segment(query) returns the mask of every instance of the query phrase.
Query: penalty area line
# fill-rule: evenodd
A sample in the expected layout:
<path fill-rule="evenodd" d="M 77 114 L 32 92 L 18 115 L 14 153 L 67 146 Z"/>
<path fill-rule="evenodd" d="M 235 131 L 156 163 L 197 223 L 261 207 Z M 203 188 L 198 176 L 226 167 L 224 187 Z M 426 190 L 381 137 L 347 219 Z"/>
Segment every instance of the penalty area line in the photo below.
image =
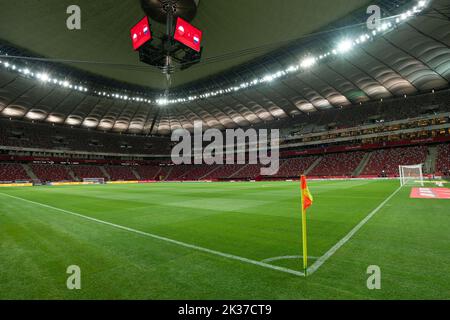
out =
<path fill-rule="evenodd" d="M 297 276 L 303 277 L 306 275 L 302 272 L 287 268 L 275 266 L 270 264 L 246 258 L 210 249 L 187 243 L 172 239 L 141 231 L 109 222 L 87 216 L 67 210 L 55 207 L 41 203 L 18 197 L 3 193 L 0 192 L 0 195 L 36 205 L 50 209 L 81 218 L 118 229 L 130 232 L 176 245 L 198 251 L 245 263 L 254 265 L 268 269 L 286 273 Z"/>
<path fill-rule="evenodd" d="M 307 270 L 308 274 L 310 275 L 317 271 L 320 267 L 344 245 L 380 210 L 403 188 L 400 187 L 395 191 L 387 198 L 376 208 L 372 211 L 357 225 L 343 238 L 330 249 L 322 256 L 312 265 Z"/>

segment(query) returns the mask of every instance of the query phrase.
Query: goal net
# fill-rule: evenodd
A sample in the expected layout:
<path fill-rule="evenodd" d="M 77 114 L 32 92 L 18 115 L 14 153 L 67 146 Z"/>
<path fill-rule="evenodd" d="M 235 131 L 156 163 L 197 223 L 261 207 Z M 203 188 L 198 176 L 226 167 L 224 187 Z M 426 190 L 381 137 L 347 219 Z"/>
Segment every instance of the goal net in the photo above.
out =
<path fill-rule="evenodd" d="M 105 184 L 105 179 L 103 178 L 83 178 L 83 183 L 96 184 Z"/>
<path fill-rule="evenodd" d="M 417 185 L 424 186 L 423 173 L 423 163 L 418 165 L 399 166 L 400 180 L 400 182 L 401 186 L 410 185 Z"/>

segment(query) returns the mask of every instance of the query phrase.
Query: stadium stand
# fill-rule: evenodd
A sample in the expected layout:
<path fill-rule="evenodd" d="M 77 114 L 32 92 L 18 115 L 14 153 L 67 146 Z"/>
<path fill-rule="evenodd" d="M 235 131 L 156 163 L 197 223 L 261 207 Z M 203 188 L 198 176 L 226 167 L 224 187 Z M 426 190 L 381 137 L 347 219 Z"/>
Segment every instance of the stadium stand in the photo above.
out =
<path fill-rule="evenodd" d="M 349 153 L 341 153 L 331 154 L 325 155 L 318 165 L 309 173 L 312 176 L 351 176 L 361 162 L 364 156 L 365 152 L 351 152 Z"/>
<path fill-rule="evenodd" d="M 182 179 L 188 181 L 195 180 L 199 180 L 206 176 L 211 172 L 217 168 L 217 166 L 203 165 L 196 165 L 185 173 L 182 177 Z"/>
<path fill-rule="evenodd" d="M 185 175 L 187 171 L 188 171 L 195 167 L 193 167 L 190 165 L 180 165 L 176 166 L 171 166 L 169 171 L 166 176 L 165 180 L 168 181 L 177 181 L 182 180 L 183 175 Z"/>
<path fill-rule="evenodd" d="M 208 174 L 204 179 L 207 180 L 213 180 L 228 179 L 230 178 L 236 173 L 243 168 L 243 165 L 219 165 L 216 169 Z"/>
<path fill-rule="evenodd" d="M 31 179 L 26 172 L 22 165 L 18 164 L 13 164 L 7 163 L 9 164 L 0 164 L 0 182 L 7 182 L 22 181 L 27 181 L 31 180 Z"/>
<path fill-rule="evenodd" d="M 110 177 L 112 181 L 128 181 L 137 180 L 137 178 L 132 171 L 130 167 L 124 166 L 105 166 L 105 168 Z"/>
<path fill-rule="evenodd" d="M 140 166 L 136 167 L 136 170 L 142 180 L 159 180 L 159 173 L 161 172 L 162 168 L 163 167 L 157 166 Z"/>
<path fill-rule="evenodd" d="M 99 166 L 78 165 L 73 165 L 75 166 L 71 166 L 71 168 L 78 179 L 82 180 L 84 178 L 103 178 L 106 180 L 107 178 L 102 171 Z"/>
<path fill-rule="evenodd" d="M 83 129 L 77 127 L 73 128 L 60 125 L 51 125 L 39 122 L 30 122 L 0 118 L 0 145 L 5 147 L 38 148 L 49 150 L 66 150 L 101 153 L 144 155 L 165 155 L 170 154 L 172 144 L 168 137 L 161 137 L 111 133 L 104 133 L 100 131 Z M 340 109 L 321 111 L 307 114 L 303 114 L 271 124 L 261 124 L 260 126 L 266 128 L 281 128 L 285 136 L 294 137 L 312 133 L 320 133 L 335 129 L 352 128 L 372 124 L 381 124 L 391 121 L 408 119 L 420 116 L 450 113 L 450 91 L 446 90 L 432 94 L 427 94 L 405 98 L 399 98 L 382 102 L 369 102 L 362 105 L 354 105 Z"/>
<path fill-rule="evenodd" d="M 43 182 L 49 182 L 70 181 L 74 180 L 70 172 L 72 171 L 75 179 L 80 181 L 84 178 L 102 178 L 114 181 L 147 180 L 183 181 L 202 180 L 252 180 L 260 178 L 261 165 L 181 165 L 177 166 L 160 164 L 127 166 L 123 165 L 109 165 L 101 164 L 93 165 L 39 164 L 30 162 L 29 167 L 37 178 Z M 379 149 L 374 151 L 355 151 L 296 157 L 280 160 L 280 170 L 276 175 L 262 178 L 273 179 L 287 179 L 296 178 L 307 171 L 310 177 L 347 177 L 352 176 L 356 169 L 361 170 L 360 177 L 398 176 L 398 166 L 403 165 L 412 165 L 425 163 L 430 153 L 427 145 Z M 21 164 L 9 162 L 0 164 L 0 181 L 6 182 L 28 180 L 32 179 Z M 436 166 L 436 175 L 450 176 L 450 143 L 437 145 Z M 367 163 L 363 162 L 365 154 L 369 155 Z M 133 168 L 138 176 L 134 175 Z"/>
<path fill-rule="evenodd" d="M 363 176 L 380 176 L 383 172 L 389 176 L 399 176 L 399 165 L 413 165 L 426 163 L 425 162 L 427 156 L 428 148 L 425 146 L 416 146 L 414 147 L 396 148 L 379 150 L 374 152 L 362 173 Z"/>
<path fill-rule="evenodd" d="M 301 174 L 306 172 L 306 170 L 310 168 L 319 157 L 317 156 L 307 156 L 307 157 L 287 159 L 280 165 L 280 169 L 278 173 L 275 177 L 282 178 L 297 178 Z"/>
<path fill-rule="evenodd" d="M 436 174 L 438 175 L 442 175 L 448 177 L 450 177 L 450 144 L 443 144 L 438 147 L 438 154 L 436 166 Z"/>
<path fill-rule="evenodd" d="M 0 119 L 0 145 L 4 146 L 28 148 L 40 148 L 50 150 L 70 150 L 94 152 L 125 154 L 170 154 L 170 144 L 167 138 L 160 138 L 140 136 L 105 133 L 83 129 L 58 126 L 53 127 L 45 124 L 33 123 L 35 124 L 22 121 L 12 121 L 4 119 Z"/>
<path fill-rule="evenodd" d="M 296 178 L 299 174 L 308 171 L 309 176 L 351 176 L 357 169 L 361 176 L 398 175 L 398 165 L 424 163 L 427 158 L 427 146 L 413 147 L 397 147 L 425 143 L 440 143 L 448 141 L 449 130 L 450 90 L 435 93 L 375 102 L 369 102 L 359 105 L 295 116 L 275 123 L 262 124 L 266 127 L 281 128 L 288 138 L 281 139 L 281 157 L 279 174 L 269 178 L 278 179 Z M 16 155 L 30 158 L 19 162 L 28 164 L 40 181 L 70 181 L 74 179 L 69 172 L 73 171 L 76 180 L 87 178 L 101 178 L 114 180 L 163 180 L 167 181 L 190 180 L 246 180 L 259 178 L 261 165 L 205 165 L 171 166 L 169 157 L 172 145 L 168 137 L 161 137 L 111 133 L 36 122 L 4 119 L 0 120 L 0 142 L 2 161 L 13 162 Z M 449 175 L 449 144 L 438 146 L 436 162 L 436 174 Z M 9 170 L 3 165 L 1 181 L 30 180 L 29 176 L 21 165 L 13 165 Z M 349 147 L 358 148 L 363 145 L 371 145 L 367 151 L 343 152 Z M 52 161 L 56 164 L 33 164 L 34 158 L 38 161 Z M 368 151 L 372 154 L 364 167 L 362 161 Z M 133 166 L 138 176 L 128 167 L 121 165 L 126 162 Z M 426 130 L 422 128 L 439 124 L 438 129 Z M 68 168 L 59 164 L 81 162 Z M 388 122 L 396 120 L 409 121 L 398 124 Z M 358 138 L 358 135 L 372 135 L 372 138 Z M 415 132 L 405 133 L 396 131 L 411 129 Z M 331 130 L 351 128 L 338 133 Z M 371 124 L 370 129 L 361 126 Z M 308 133 L 317 133 L 309 138 Z M 375 148 L 384 148 L 376 151 L 371 151 Z"/>
<path fill-rule="evenodd" d="M 356 105 L 334 110 L 321 111 L 305 115 L 299 115 L 292 119 L 286 120 L 284 127 L 291 129 L 283 130 L 288 136 L 294 136 L 322 132 L 335 129 L 341 129 L 400 120 L 426 115 L 431 115 L 439 113 L 446 113 L 450 112 L 450 104 L 448 103 L 450 94 L 448 90 L 432 94 L 427 94 L 378 102 L 369 102 L 362 105 L 363 106 Z"/>
<path fill-rule="evenodd" d="M 241 169 L 231 176 L 231 178 L 236 179 L 254 179 L 260 176 L 261 165 L 250 164 L 248 165 L 242 166 Z"/>
<path fill-rule="evenodd" d="M 49 182 L 68 181 L 72 181 L 73 179 L 69 174 L 66 166 L 61 165 L 39 164 L 33 164 L 30 166 L 33 172 L 36 176 L 42 182 Z"/>
<path fill-rule="evenodd" d="M 163 166 L 160 171 L 157 175 L 156 180 L 160 180 L 162 181 L 167 180 L 168 176 L 170 173 L 173 167 L 174 166 Z"/>

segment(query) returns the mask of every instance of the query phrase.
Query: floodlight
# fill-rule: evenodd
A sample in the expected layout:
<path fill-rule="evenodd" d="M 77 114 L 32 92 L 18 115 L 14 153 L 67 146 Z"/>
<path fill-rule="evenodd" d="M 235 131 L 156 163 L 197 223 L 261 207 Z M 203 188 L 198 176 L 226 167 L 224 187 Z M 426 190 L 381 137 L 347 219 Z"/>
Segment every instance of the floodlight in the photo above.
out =
<path fill-rule="evenodd" d="M 307 57 L 309 58 L 305 58 L 301 63 L 300 66 L 305 69 L 308 68 L 309 68 L 316 64 L 316 58 L 314 57 Z"/>
<path fill-rule="evenodd" d="M 347 39 L 340 42 L 337 47 L 337 51 L 340 53 L 345 53 L 349 51 L 353 48 L 353 42 L 351 40 Z"/>

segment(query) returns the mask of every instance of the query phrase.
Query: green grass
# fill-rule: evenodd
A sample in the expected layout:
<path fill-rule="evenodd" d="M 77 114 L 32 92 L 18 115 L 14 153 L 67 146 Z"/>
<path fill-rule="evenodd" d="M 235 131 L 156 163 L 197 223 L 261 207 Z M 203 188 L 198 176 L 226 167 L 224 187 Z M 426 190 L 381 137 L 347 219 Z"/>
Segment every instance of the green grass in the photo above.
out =
<path fill-rule="evenodd" d="M 273 257 L 301 254 L 301 225 L 298 183 L 280 182 L 262 183 L 179 184 L 175 183 L 160 184 L 22 188 L 0 189 L 0 239 L 0 299 L 450 299 L 450 250 L 450 201 L 409 199 L 410 188 L 404 188 L 398 193 L 315 273 L 305 278 L 188 248 L 75 216 L 43 206 L 5 196 L 6 194 L 44 204 L 122 226 L 210 249 L 258 261 Z M 308 213 L 309 255 L 320 257 L 325 253 L 398 188 L 398 181 L 336 181 L 309 183 L 316 202 Z M 82 290 L 72 292 L 66 288 L 66 270 L 69 265 L 79 265 L 82 272 Z M 366 289 L 368 265 L 379 265 L 382 272 L 382 289 L 373 291 Z M 301 271 L 301 260 L 280 260 L 272 264 Z"/>

